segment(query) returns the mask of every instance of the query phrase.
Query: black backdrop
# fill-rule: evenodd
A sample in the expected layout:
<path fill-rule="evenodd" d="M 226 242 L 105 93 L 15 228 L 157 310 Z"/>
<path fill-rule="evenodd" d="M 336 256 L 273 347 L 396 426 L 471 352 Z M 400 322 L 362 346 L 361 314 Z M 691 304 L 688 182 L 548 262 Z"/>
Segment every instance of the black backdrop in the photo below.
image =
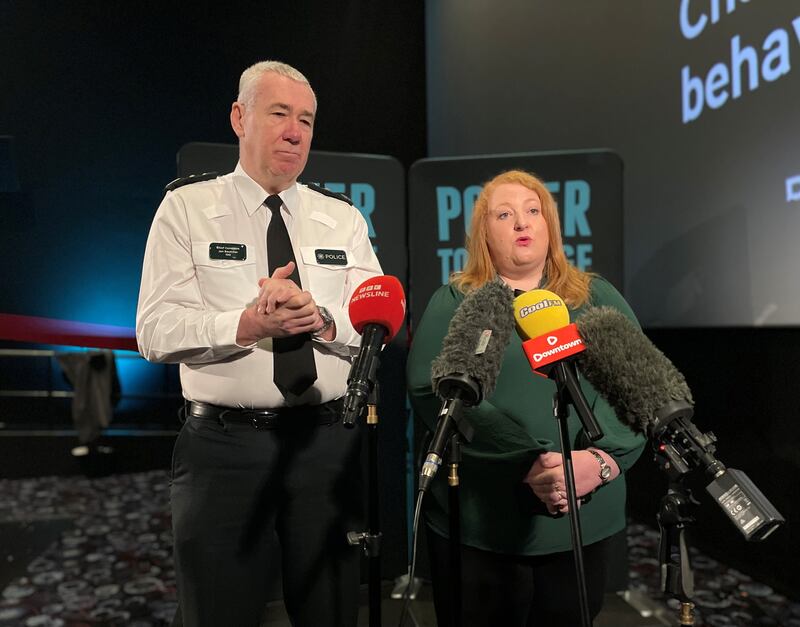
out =
<path fill-rule="evenodd" d="M 407 166 L 425 153 L 423 6 L 416 2 L 393 2 L 300 0 L 288 3 L 254 1 L 171 3 L 86 0 L 78 3 L 1 1 L 0 9 L 0 134 L 13 136 L 14 164 L 20 191 L 0 193 L 0 247 L 14 252 L 15 273 L 4 273 L 0 311 L 133 327 L 142 255 L 149 225 L 165 184 L 175 177 L 175 156 L 181 146 L 192 141 L 235 143 L 228 116 L 242 69 L 257 61 L 277 57 L 306 73 L 320 101 L 313 149 L 393 155 Z"/>

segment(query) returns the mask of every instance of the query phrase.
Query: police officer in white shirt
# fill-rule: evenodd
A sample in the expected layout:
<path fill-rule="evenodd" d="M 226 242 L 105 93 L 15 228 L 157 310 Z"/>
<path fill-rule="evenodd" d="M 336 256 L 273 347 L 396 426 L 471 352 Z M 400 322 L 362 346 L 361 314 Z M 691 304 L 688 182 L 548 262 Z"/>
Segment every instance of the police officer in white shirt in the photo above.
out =
<path fill-rule="evenodd" d="M 172 468 L 171 495 L 179 610 L 176 622 L 192 626 L 258 626 L 267 600 L 267 572 L 274 567 L 267 549 L 274 533 L 281 544 L 284 601 L 294 626 L 356 625 L 360 549 L 347 545 L 346 532 L 360 528 L 360 429 L 346 429 L 337 421 L 352 357 L 361 341 L 348 319 L 347 304 L 354 289 L 365 279 L 382 273 L 372 248 L 364 218 L 344 197 L 296 183 L 308 157 L 316 112 L 316 98 L 305 76 L 286 64 L 266 60 L 243 71 L 230 118 L 240 146 L 239 163 L 232 174 L 176 187 L 167 193 L 154 218 L 146 248 L 137 315 L 137 337 L 141 354 L 153 362 L 178 362 L 188 415 L 176 442 Z"/>

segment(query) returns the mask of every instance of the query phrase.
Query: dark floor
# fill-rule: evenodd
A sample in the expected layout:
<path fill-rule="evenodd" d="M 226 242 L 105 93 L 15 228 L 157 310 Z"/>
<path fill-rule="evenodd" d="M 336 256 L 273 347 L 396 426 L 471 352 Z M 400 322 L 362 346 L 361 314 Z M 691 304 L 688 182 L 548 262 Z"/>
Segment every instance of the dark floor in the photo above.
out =
<path fill-rule="evenodd" d="M 152 627 L 168 625 L 176 607 L 166 470 L 113 475 L 94 479 L 79 476 L 0 480 L 0 627 L 18 626 L 83 627 L 107 626 Z M 691 559 L 695 577 L 696 625 L 713 627 L 765 625 L 800 627 L 800 605 L 774 589 L 694 550 Z M 678 607 L 660 593 L 660 566 L 657 556 L 659 535 L 656 529 L 633 523 L 628 528 L 629 600 L 610 594 L 595 627 L 633 627 L 677 623 Z M 405 626 L 435 626 L 429 586 L 422 586 Z M 383 625 L 397 626 L 402 606 L 399 600 L 387 598 L 382 604 Z M 267 608 L 264 625 L 274 627 L 289 624 L 280 601 Z M 369 625 L 366 596 L 360 624 Z M 389 597 L 394 586 L 387 582 L 383 595 Z M 644 615 L 633 608 L 643 608 Z"/>
<path fill-rule="evenodd" d="M 672 624 L 665 618 L 655 618 L 650 607 L 645 611 L 648 616 L 643 616 L 619 595 L 611 593 L 607 595 L 602 612 L 594 622 L 594 627 L 641 627 L 660 626 Z M 411 602 L 409 611 L 402 627 L 437 627 L 429 585 L 423 583 L 416 599 Z M 399 622 L 402 613 L 403 601 L 390 598 L 393 586 L 387 583 L 382 590 L 384 594 L 381 605 L 381 618 L 383 627 L 400 627 Z M 290 627 L 290 623 L 280 603 L 273 603 L 268 610 L 261 627 Z M 359 627 L 367 627 L 371 622 L 365 590 L 364 599 L 359 616 Z M 663 606 L 657 610 L 665 615 L 669 610 Z"/>

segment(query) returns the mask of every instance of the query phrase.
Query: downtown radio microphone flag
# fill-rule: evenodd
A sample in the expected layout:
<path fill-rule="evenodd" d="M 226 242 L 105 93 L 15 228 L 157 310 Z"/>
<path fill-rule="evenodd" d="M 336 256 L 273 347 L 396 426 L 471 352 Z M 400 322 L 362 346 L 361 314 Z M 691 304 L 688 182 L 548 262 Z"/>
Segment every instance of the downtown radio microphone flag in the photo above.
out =
<path fill-rule="evenodd" d="M 471 429 L 461 415 L 462 408 L 476 405 L 493 393 L 506 349 L 513 329 L 513 291 L 499 280 L 493 280 L 468 293 L 456 310 L 451 320 L 439 354 L 431 364 L 432 386 L 442 401 L 435 432 L 419 477 L 419 490 L 425 492 L 442 462 L 442 456 L 453 431 L 457 430 L 467 439 L 471 439 Z"/>
<path fill-rule="evenodd" d="M 542 376 L 547 376 L 553 364 L 559 361 L 575 355 L 584 350 L 584 345 L 575 324 L 569 323 L 569 312 L 562 298 L 553 292 L 542 289 L 534 289 L 519 295 L 514 301 L 514 314 L 518 333 L 523 341 L 523 349 L 534 372 Z"/>
<path fill-rule="evenodd" d="M 353 363 L 348 377 L 343 412 L 343 424 L 347 427 L 353 427 L 356 419 L 361 413 L 375 384 L 380 352 L 382 346 L 392 340 L 402 327 L 406 310 L 406 300 L 402 285 L 396 277 L 388 275 L 381 275 L 365 280 L 355 290 L 349 302 L 349 318 L 355 330 L 363 336 L 358 355 Z"/>
<path fill-rule="evenodd" d="M 587 437 L 594 442 L 604 435 L 580 387 L 573 358 L 584 350 L 584 343 L 575 324 L 569 322 L 569 310 L 561 297 L 553 292 L 542 289 L 535 289 L 522 293 L 514 299 L 514 315 L 518 333 L 523 341 L 522 348 L 535 374 L 555 379 L 558 390 L 565 389 L 582 422 Z"/>
<path fill-rule="evenodd" d="M 747 540 L 763 540 L 785 520 L 743 471 L 724 466 L 714 455 L 716 438 L 713 433 L 703 433 L 692 423 L 693 409 L 692 394 L 684 377 L 663 353 L 657 349 L 633 322 L 618 310 L 610 307 L 588 307 L 577 321 L 578 330 L 585 343 L 585 349 L 578 358 L 580 369 L 585 377 L 609 403 L 620 420 L 634 431 L 647 435 L 663 468 L 674 480 L 694 469 L 702 469 L 711 481 L 705 488 Z"/>

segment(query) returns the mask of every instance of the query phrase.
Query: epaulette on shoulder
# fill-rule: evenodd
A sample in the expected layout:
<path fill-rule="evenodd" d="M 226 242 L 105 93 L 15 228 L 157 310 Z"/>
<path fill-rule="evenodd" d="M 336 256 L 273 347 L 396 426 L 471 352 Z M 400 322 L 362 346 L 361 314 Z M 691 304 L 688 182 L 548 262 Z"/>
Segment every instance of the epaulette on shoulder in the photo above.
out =
<path fill-rule="evenodd" d="M 185 177 L 180 177 L 172 181 L 164 187 L 164 192 L 174 191 L 176 189 L 183 186 L 194 183 L 213 179 L 218 176 L 218 172 L 208 172 L 200 174 L 192 175 Z"/>
<path fill-rule="evenodd" d="M 334 192 L 326 188 L 309 182 L 306 186 L 310 189 L 321 194 L 343 201 L 353 206 L 352 200 L 347 196 L 345 194 Z"/>

